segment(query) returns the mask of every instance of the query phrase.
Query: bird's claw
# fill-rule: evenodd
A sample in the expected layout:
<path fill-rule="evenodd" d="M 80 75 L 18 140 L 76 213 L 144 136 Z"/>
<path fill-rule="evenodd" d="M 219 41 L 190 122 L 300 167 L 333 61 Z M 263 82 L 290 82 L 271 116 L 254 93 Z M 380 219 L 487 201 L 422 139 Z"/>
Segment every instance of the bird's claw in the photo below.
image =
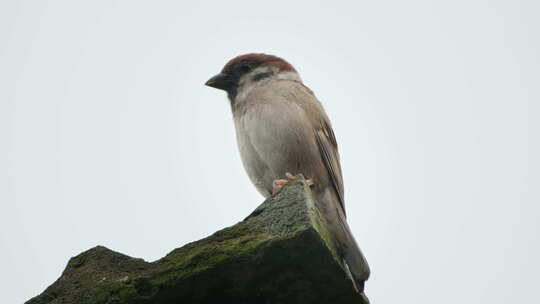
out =
<path fill-rule="evenodd" d="M 286 172 L 285 175 L 286 179 L 278 179 L 273 181 L 273 186 L 272 195 L 274 195 L 278 193 L 285 184 L 287 184 L 287 182 L 294 179 L 294 175 L 289 172 Z M 314 183 L 311 179 L 307 179 L 306 182 L 309 187 L 311 187 L 315 184 Z"/>
<path fill-rule="evenodd" d="M 294 179 L 294 175 L 290 174 L 292 173 L 286 172 L 285 175 L 286 176 L 288 180 L 290 180 Z M 315 184 L 314 183 L 311 179 L 307 179 L 306 182 L 309 187 L 311 187 Z"/>
<path fill-rule="evenodd" d="M 288 181 L 289 180 L 283 179 L 276 179 L 278 180 L 274 180 L 272 184 L 273 184 L 272 196 L 278 193 L 281 189 Z"/>

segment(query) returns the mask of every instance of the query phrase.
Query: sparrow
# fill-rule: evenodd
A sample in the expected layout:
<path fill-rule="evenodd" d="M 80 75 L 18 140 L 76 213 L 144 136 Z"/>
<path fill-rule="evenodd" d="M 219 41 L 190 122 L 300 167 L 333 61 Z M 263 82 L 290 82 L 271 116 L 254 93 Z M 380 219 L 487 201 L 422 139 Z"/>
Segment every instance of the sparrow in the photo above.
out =
<path fill-rule="evenodd" d="M 337 143 L 330 121 L 321 104 L 310 89 L 304 85 L 298 73 L 292 65 L 283 59 L 275 56 L 259 53 L 251 53 L 236 57 L 227 62 L 221 72 L 208 80 L 205 85 L 226 91 L 232 110 L 238 146 L 243 164 L 251 181 L 259 192 L 265 197 L 273 195 L 295 174 L 303 174 L 310 182 L 317 206 L 329 225 L 329 230 L 336 246 L 338 254 L 353 280 L 354 288 L 363 295 L 364 285 L 370 274 L 370 269 L 366 260 L 355 240 L 347 223 L 344 200 L 344 188 Z"/>

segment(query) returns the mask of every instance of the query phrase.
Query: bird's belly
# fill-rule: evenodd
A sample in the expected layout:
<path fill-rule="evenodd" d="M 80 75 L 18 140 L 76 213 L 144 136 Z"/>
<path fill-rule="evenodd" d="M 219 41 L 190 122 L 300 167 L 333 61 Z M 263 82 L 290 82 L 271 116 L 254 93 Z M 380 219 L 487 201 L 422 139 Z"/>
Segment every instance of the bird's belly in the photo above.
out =
<path fill-rule="evenodd" d="M 308 143 L 306 138 L 292 140 L 288 138 L 280 140 L 271 134 L 263 134 L 259 133 L 256 139 L 251 138 L 248 133 L 241 127 L 237 129 L 237 142 L 243 164 L 246 171 L 251 181 L 262 195 L 266 197 L 271 196 L 273 185 L 273 181 L 277 179 L 284 179 L 287 172 L 294 175 L 301 173 L 307 178 L 319 181 L 318 177 L 326 175 L 312 171 L 317 168 L 323 168 L 319 166 L 313 164 L 318 160 L 316 155 L 312 155 L 311 151 L 302 147 Z"/>
<path fill-rule="evenodd" d="M 262 160 L 259 154 L 252 144 L 248 136 L 237 130 L 237 143 L 243 165 L 251 181 L 260 193 L 265 197 L 271 196 L 272 190 L 272 181 L 274 180 L 273 173 L 269 164 Z"/>

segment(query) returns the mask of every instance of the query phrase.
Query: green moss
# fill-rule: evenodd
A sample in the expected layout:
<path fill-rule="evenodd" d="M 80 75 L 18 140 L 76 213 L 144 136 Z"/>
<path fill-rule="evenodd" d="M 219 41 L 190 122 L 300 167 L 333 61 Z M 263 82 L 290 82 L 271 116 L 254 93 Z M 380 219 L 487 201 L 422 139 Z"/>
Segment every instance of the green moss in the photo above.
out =
<path fill-rule="evenodd" d="M 335 255 L 335 247 L 325 222 L 315 205 L 306 181 L 300 176 L 286 185 L 279 194 L 268 199 L 243 221 L 235 225 L 221 230 L 206 238 L 186 245 L 173 251 L 160 260 L 149 263 L 113 252 L 103 247 L 96 247 L 71 260 L 62 277 L 40 296 L 28 302 L 32 304 L 51 303 L 118 304 L 201 303 L 229 302 L 242 303 L 358 303 L 358 297 Z"/>
<path fill-rule="evenodd" d="M 243 256 L 255 250 L 261 244 L 268 240 L 271 236 L 261 232 L 253 232 L 246 234 L 238 234 L 238 232 L 246 230 L 245 227 L 237 227 L 234 229 L 227 228 L 226 231 L 220 231 L 219 234 L 199 242 L 191 244 L 180 250 L 173 252 L 157 263 L 162 265 L 151 277 L 151 281 L 155 284 L 159 284 L 183 279 L 188 276 L 192 276 L 204 271 L 228 260 Z M 237 226 L 246 226 L 243 222 Z"/>

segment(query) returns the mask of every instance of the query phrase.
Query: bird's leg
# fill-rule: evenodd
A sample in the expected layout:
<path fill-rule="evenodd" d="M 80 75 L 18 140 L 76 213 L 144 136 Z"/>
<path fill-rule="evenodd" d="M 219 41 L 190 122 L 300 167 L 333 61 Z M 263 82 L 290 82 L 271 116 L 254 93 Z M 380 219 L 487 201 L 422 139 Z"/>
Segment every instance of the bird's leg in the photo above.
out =
<path fill-rule="evenodd" d="M 286 179 L 278 179 L 273 181 L 273 186 L 272 195 L 273 195 L 279 192 L 284 185 L 287 184 L 288 181 L 293 179 L 294 177 L 291 173 L 287 172 L 285 173 Z"/>
<path fill-rule="evenodd" d="M 279 192 L 284 185 L 290 180 L 294 179 L 294 175 L 288 172 L 285 173 L 286 179 L 278 179 L 273 181 L 273 186 L 272 195 L 273 195 Z M 314 185 L 313 181 L 311 179 L 307 179 L 306 182 L 308 185 L 310 187 Z"/>
<path fill-rule="evenodd" d="M 283 179 L 276 179 L 278 180 L 274 180 L 272 184 L 273 184 L 272 196 L 278 193 L 281 189 L 288 181 L 289 180 Z"/>
<path fill-rule="evenodd" d="M 307 179 L 306 182 L 309 187 L 313 186 L 314 184 L 314 183 L 311 179 Z M 291 180 L 292 179 L 295 177 L 290 173 L 288 172 L 284 175 L 286 175 L 287 179 Z"/>

